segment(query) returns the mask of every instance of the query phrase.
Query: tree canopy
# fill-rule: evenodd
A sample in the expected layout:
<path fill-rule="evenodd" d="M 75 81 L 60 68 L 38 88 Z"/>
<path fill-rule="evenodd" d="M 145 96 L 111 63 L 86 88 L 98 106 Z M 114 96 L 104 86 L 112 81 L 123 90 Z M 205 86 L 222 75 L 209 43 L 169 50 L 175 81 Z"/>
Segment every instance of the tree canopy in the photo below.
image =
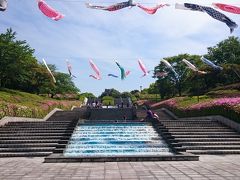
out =
<path fill-rule="evenodd" d="M 67 74 L 56 71 L 55 65 L 48 64 L 54 75 L 57 81 L 56 84 L 54 84 L 48 72 L 44 66 L 40 63 L 37 60 L 34 56 L 34 50 L 28 45 L 26 41 L 16 40 L 16 33 L 11 29 L 7 29 L 6 33 L 0 34 L 0 87 L 5 88 L 20 90 L 32 93 L 43 94 L 52 94 L 52 96 L 56 94 L 73 93 L 79 92 L 79 90 L 72 81 L 71 77 Z"/>
<path fill-rule="evenodd" d="M 151 84 L 147 91 L 154 92 L 159 91 L 161 98 L 170 97 L 177 95 L 181 96 L 183 92 L 189 94 L 195 95 L 200 93 L 201 94 L 207 91 L 220 85 L 225 85 L 240 82 L 240 42 L 239 38 L 235 37 L 229 37 L 229 38 L 219 43 L 215 46 L 207 48 L 209 52 L 205 56 L 214 63 L 223 67 L 223 71 L 216 70 L 201 62 L 200 57 L 202 56 L 198 55 L 180 54 L 176 56 L 169 57 L 163 58 L 171 64 L 177 73 L 178 77 L 170 69 L 160 62 L 158 66 L 155 67 L 154 73 L 155 75 L 159 72 L 166 72 L 169 74 L 164 77 L 157 77 L 155 84 Z M 182 59 L 186 59 L 189 61 L 201 70 L 209 72 L 204 75 L 200 75 L 195 72 L 191 71 L 182 61 Z"/>
<path fill-rule="evenodd" d="M 105 96 L 110 96 L 114 98 L 120 98 L 121 97 L 121 93 L 115 89 L 113 88 L 111 89 L 105 89 L 104 92 L 100 95 L 100 99 L 101 98 Z"/>

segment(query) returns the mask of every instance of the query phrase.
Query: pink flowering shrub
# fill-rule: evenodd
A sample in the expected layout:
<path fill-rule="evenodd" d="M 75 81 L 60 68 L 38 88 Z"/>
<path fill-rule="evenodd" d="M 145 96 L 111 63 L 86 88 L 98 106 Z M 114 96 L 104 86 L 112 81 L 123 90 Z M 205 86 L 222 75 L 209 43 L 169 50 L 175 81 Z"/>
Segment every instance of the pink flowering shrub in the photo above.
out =
<path fill-rule="evenodd" d="M 199 110 L 209 108 L 216 106 L 221 106 L 232 107 L 237 105 L 240 104 L 240 97 L 236 97 L 232 98 L 221 98 L 213 100 L 214 101 L 200 103 L 193 105 L 187 108 L 189 110 Z"/>
<path fill-rule="evenodd" d="M 176 98 L 163 101 L 155 104 L 150 107 L 155 108 L 166 108 L 174 112 L 177 116 L 182 117 L 206 116 L 211 115 L 221 115 L 229 118 L 236 121 L 240 122 L 240 97 L 224 97 L 226 98 L 210 99 L 209 100 L 209 101 L 202 102 L 195 104 L 190 105 L 185 107 L 186 106 L 182 107 L 177 103 L 184 99 L 178 98 Z"/>
<path fill-rule="evenodd" d="M 0 119 L 4 117 L 5 116 L 23 117 L 31 117 L 38 118 L 43 117 L 46 112 L 45 112 L 40 109 L 35 108 L 31 108 L 26 106 L 19 105 L 7 103 L 1 103 L 0 106 Z"/>
<path fill-rule="evenodd" d="M 0 119 L 4 117 L 5 116 L 26 117 L 37 118 L 42 118 L 55 108 L 59 108 L 65 110 L 70 110 L 72 106 L 78 106 L 80 105 L 79 101 L 43 101 L 45 102 L 40 102 L 39 101 L 40 105 L 21 105 L 8 103 L 4 102 L 0 102 Z"/>

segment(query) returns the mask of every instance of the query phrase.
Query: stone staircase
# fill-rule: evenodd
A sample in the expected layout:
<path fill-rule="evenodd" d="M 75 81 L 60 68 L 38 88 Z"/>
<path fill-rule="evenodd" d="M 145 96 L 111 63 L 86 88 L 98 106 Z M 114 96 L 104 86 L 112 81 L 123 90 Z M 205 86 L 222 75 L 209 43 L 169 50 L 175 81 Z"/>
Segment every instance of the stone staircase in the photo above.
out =
<path fill-rule="evenodd" d="M 170 120 L 171 118 L 170 116 L 165 113 L 165 112 L 159 109 L 155 110 L 152 111 L 157 114 L 159 117 L 160 121 L 154 120 L 152 122 L 154 129 L 158 132 L 160 136 L 164 138 L 164 139 L 168 144 L 174 152 L 178 153 L 179 152 L 183 152 L 184 150 L 185 149 L 181 147 L 183 146 L 176 140 L 174 138 L 169 132 L 167 127 L 166 127 L 160 122 L 163 120 Z M 141 120 L 145 119 L 146 115 L 147 115 L 146 110 L 142 109 L 137 109 L 136 112 L 137 120 Z"/>
<path fill-rule="evenodd" d="M 56 147 L 65 147 L 73 131 L 75 126 L 78 121 L 80 114 L 72 111 L 56 111 L 47 121 L 29 122 L 8 122 L 7 124 L 0 128 L 0 157 L 29 157 L 46 156 L 52 153 Z"/>
<path fill-rule="evenodd" d="M 158 123 L 157 127 L 161 132 L 164 137 L 168 138 L 169 142 L 176 143 L 178 147 L 174 147 L 179 151 L 184 151 L 195 154 L 240 154 L 240 133 L 239 133 L 227 126 L 215 120 L 205 119 L 179 119 L 175 120 L 165 119 L 160 118 L 160 123 Z M 181 144 L 181 146 L 178 145 Z"/>

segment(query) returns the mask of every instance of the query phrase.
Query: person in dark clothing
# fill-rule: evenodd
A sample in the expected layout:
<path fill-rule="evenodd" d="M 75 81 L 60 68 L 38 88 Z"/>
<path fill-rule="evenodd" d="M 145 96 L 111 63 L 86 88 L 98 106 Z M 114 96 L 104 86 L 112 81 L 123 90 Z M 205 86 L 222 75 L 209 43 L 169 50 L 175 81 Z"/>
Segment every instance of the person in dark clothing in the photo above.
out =
<path fill-rule="evenodd" d="M 147 110 L 147 114 L 146 118 L 152 119 L 153 117 L 154 119 L 154 115 L 153 112 L 149 109 Z"/>
<path fill-rule="evenodd" d="M 158 120 L 159 122 L 159 117 L 156 113 L 152 112 L 149 108 L 146 113 L 147 113 L 146 117 L 145 118 L 146 122 L 148 120 Z M 141 120 L 141 121 L 145 121 L 143 120 L 145 119 Z"/>
<path fill-rule="evenodd" d="M 124 114 L 123 119 L 126 123 L 127 118 Z"/>

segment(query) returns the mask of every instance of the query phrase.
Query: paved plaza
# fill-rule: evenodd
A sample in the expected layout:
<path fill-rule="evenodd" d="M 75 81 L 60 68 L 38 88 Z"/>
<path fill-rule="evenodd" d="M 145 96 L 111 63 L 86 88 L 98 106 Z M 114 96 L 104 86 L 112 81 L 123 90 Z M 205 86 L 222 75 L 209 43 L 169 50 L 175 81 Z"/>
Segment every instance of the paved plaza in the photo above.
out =
<path fill-rule="evenodd" d="M 213 155 L 205 155 L 200 157 L 200 161 L 183 161 L 175 162 L 171 161 L 151 162 L 117 162 L 95 163 L 43 163 L 44 158 L 0 158 L 0 179 L 3 180 L 13 179 L 18 180 L 22 179 L 35 180 L 41 179 L 45 180 L 52 179 L 89 179 L 93 180 L 102 179 L 124 179 L 128 180 L 135 179 L 145 180 L 152 179 L 183 179 L 181 180 L 190 179 L 194 179 L 198 180 L 203 179 L 212 179 L 219 180 L 224 179 L 233 180 L 231 179 L 240 180 L 240 155 L 217 156 Z"/>

